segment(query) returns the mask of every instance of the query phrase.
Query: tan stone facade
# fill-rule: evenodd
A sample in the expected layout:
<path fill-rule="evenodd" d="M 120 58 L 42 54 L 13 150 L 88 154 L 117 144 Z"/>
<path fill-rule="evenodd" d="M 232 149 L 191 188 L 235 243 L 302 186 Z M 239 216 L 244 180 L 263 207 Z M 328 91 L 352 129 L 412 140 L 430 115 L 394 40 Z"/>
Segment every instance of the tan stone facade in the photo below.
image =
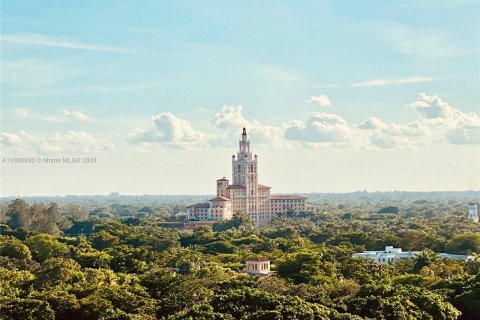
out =
<path fill-rule="evenodd" d="M 307 207 L 306 198 L 302 196 L 292 195 L 274 195 L 270 197 L 270 201 L 272 209 L 275 213 L 282 215 L 286 214 L 290 211 L 298 212 L 307 211 Z"/>
<path fill-rule="evenodd" d="M 232 184 L 224 177 L 216 181 L 217 197 L 206 203 L 200 203 L 187 208 L 188 219 L 193 220 L 214 220 L 221 221 L 230 219 L 235 212 L 249 214 L 255 222 L 257 226 L 263 226 L 269 223 L 276 215 L 285 213 L 288 211 L 307 211 L 308 205 L 305 197 L 293 195 L 277 195 L 271 196 L 270 191 L 271 187 L 264 185 L 258 183 L 258 156 L 252 154 L 247 134 L 244 127 L 239 144 L 239 149 L 236 155 L 232 155 Z"/>

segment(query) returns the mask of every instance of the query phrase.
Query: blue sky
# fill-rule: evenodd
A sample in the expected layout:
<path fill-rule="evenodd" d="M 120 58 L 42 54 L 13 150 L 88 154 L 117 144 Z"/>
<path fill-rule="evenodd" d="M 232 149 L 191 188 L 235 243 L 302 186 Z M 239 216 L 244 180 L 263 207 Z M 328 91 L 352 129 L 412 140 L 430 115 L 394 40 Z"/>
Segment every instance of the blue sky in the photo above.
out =
<path fill-rule="evenodd" d="M 262 162 L 261 181 L 273 187 L 273 192 L 332 192 L 362 190 L 466 190 L 471 179 L 473 188 L 480 189 L 480 120 L 479 1 L 251 1 L 67 1 L 3 1 L 1 10 L 2 157 L 38 156 L 96 156 L 100 162 L 93 166 L 2 165 L 2 195 L 96 193 L 214 193 L 214 178 L 230 174 L 229 161 L 242 126 L 246 125 Z M 40 181 L 49 178 L 53 182 L 47 186 Z"/>

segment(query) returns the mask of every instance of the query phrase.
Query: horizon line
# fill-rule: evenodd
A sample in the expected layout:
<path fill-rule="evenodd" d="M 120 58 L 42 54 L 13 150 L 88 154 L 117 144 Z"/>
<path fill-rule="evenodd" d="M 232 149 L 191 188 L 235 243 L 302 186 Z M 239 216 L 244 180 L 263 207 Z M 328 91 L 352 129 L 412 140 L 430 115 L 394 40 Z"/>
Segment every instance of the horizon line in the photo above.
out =
<path fill-rule="evenodd" d="M 165 193 L 163 194 L 125 194 L 114 192 L 106 194 L 67 194 L 45 195 L 5 195 L 7 196 L 0 195 L 0 199 L 17 197 L 17 198 L 40 197 L 82 197 L 105 196 L 103 197 L 112 196 L 134 196 L 138 197 L 149 196 L 208 196 L 216 195 L 214 193 L 196 194 L 184 194 L 180 193 L 170 194 Z M 361 190 L 341 192 L 314 192 L 316 191 L 308 192 L 288 192 L 290 193 L 282 192 L 273 193 L 270 195 L 295 194 L 342 194 L 365 193 L 371 193 L 369 194 L 378 193 L 457 193 L 480 192 L 480 188 L 479 190 L 430 190 L 426 191 L 412 190 L 393 190 L 381 191 L 377 190 L 375 191 Z"/>

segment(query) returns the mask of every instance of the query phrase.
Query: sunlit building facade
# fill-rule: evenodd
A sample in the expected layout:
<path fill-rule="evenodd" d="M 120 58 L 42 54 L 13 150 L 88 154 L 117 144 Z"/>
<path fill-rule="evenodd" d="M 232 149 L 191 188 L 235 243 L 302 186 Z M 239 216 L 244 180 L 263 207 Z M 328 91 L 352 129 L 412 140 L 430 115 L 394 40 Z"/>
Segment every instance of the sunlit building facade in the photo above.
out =
<path fill-rule="evenodd" d="M 217 197 L 209 200 L 208 202 L 197 204 L 187 207 L 187 213 L 188 219 L 195 220 L 216 220 L 221 221 L 230 219 L 235 212 L 249 214 L 257 226 L 263 226 L 267 224 L 277 215 L 285 214 L 290 211 L 301 212 L 313 210 L 311 205 L 306 203 L 307 198 L 296 195 L 270 195 L 271 187 L 258 183 L 258 156 L 253 154 L 250 146 L 250 142 L 247 135 L 246 128 L 244 128 L 239 143 L 239 149 L 236 154 L 232 155 L 232 179 L 231 183 L 226 177 L 216 180 Z"/>

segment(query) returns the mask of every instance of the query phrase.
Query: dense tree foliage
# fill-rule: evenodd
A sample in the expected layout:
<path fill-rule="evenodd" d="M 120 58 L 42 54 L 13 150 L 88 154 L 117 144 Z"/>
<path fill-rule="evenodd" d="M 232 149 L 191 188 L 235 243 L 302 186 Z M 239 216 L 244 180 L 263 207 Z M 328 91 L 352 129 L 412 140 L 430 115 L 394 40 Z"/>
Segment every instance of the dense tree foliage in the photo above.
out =
<path fill-rule="evenodd" d="M 320 205 L 319 213 L 294 215 L 277 219 L 265 227 L 256 229 L 247 215 L 235 215 L 234 219 L 215 225 L 213 229 L 203 226 L 189 233 L 158 227 L 158 219 L 150 218 L 118 220 L 112 219 L 85 219 L 85 208 L 75 206 L 69 207 L 70 217 L 54 203 L 31 205 L 19 199 L 9 204 L 6 214 L 8 226 L 0 224 L 0 319 L 216 319 L 220 320 L 249 319 L 478 319 L 480 315 L 480 263 L 479 250 L 480 226 L 454 214 L 449 215 L 422 211 L 423 206 L 450 209 L 448 204 L 426 202 L 392 206 L 387 203 L 366 204 L 325 202 Z M 388 265 L 379 265 L 372 261 L 351 257 L 354 252 L 383 249 L 385 245 L 401 246 L 405 249 L 423 251 L 417 258 Z M 266 257 L 272 261 L 272 270 L 277 271 L 277 277 L 256 277 L 238 273 L 247 258 Z M 441 259 L 437 252 L 472 254 L 471 261 Z M 150 208 L 141 208 L 144 213 L 152 213 Z M 128 208 L 116 207 L 117 213 Z M 396 214 L 390 207 L 398 208 Z"/>

